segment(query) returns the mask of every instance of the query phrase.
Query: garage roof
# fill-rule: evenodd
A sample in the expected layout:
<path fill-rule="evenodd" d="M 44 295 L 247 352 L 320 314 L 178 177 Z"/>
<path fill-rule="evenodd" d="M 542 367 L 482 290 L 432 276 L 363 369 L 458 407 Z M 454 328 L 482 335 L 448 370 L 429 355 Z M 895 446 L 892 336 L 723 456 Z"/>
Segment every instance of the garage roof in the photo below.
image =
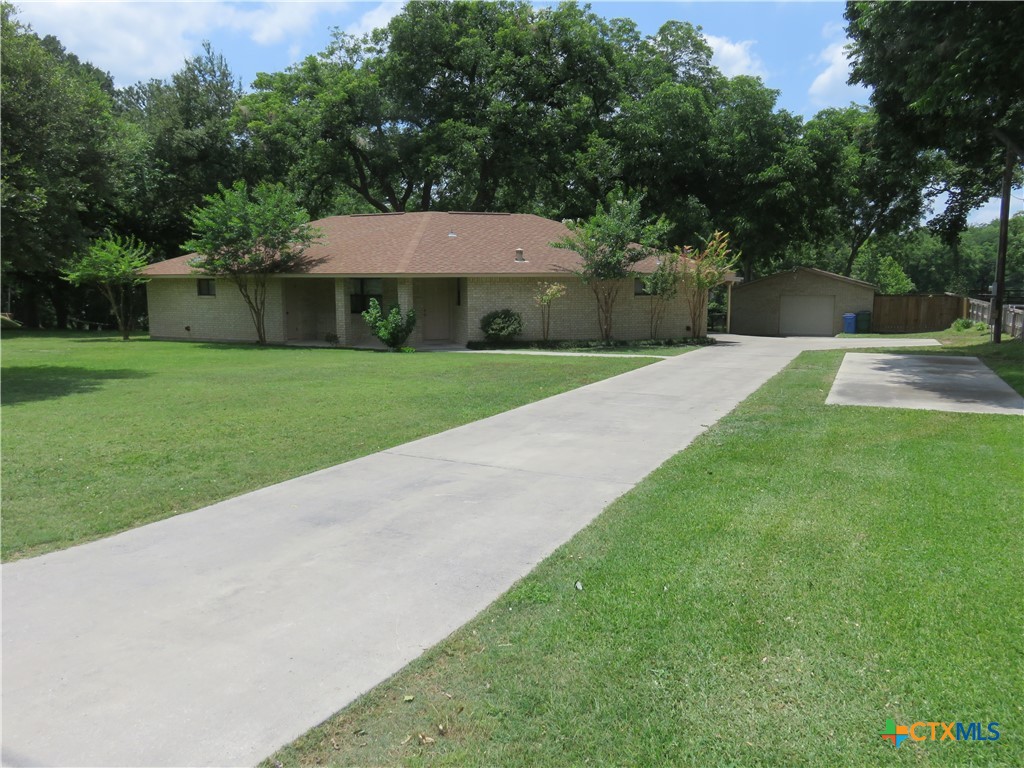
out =
<path fill-rule="evenodd" d="M 740 285 L 735 288 L 737 290 L 762 282 L 801 272 L 807 273 L 875 290 L 877 290 L 877 286 L 867 282 L 849 277 L 814 268 L 801 266 L 781 272 L 768 276 L 762 277 Z"/>

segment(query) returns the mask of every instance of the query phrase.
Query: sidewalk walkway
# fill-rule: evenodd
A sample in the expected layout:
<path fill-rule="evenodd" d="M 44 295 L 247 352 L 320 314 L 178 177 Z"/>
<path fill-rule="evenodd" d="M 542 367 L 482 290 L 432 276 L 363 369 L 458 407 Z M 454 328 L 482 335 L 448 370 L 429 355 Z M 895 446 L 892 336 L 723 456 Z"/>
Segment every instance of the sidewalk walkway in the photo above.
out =
<path fill-rule="evenodd" d="M 3 761 L 4 765 L 147 766 L 252 765 L 386 678 L 467 621 L 625 492 L 774 375 L 804 349 L 866 347 L 872 342 L 854 339 L 757 339 L 722 336 L 720 343 L 465 426 L 86 545 L 3 566 Z M 929 342 L 880 340 L 874 346 L 919 346 Z"/>

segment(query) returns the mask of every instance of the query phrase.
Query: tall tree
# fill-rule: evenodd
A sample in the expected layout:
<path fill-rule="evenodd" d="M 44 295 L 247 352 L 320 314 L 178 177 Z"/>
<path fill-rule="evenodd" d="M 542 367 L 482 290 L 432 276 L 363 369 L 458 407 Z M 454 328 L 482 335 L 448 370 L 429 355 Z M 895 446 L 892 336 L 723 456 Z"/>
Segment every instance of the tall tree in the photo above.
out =
<path fill-rule="evenodd" d="M 307 247 L 318 239 L 319 231 L 309 224 L 309 217 L 283 185 L 261 183 L 250 193 L 245 181 L 238 181 L 230 188 L 219 187 L 218 194 L 204 197 L 205 206 L 193 208 L 189 215 L 195 236 L 183 246 L 199 254 L 190 264 L 197 271 L 208 276 L 226 278 L 235 284 L 249 309 L 257 334 L 258 344 L 266 345 L 265 312 L 268 280 L 271 275 L 306 270 L 312 263 L 306 253 Z"/>
<path fill-rule="evenodd" d="M 765 263 L 798 241 L 808 239 L 808 201 L 801 193 L 801 184 L 811 170 L 806 163 L 796 163 L 790 149 L 799 139 L 801 120 L 783 110 L 775 110 L 778 92 L 767 88 L 757 78 L 740 76 L 721 83 L 718 102 L 712 118 L 712 131 L 708 149 L 708 189 L 703 198 L 716 228 L 730 233 L 731 240 L 743 254 L 742 262 L 746 277 L 750 278 L 758 265 Z"/>
<path fill-rule="evenodd" d="M 1008 232 L 1010 191 L 1015 176 L 1020 181 L 1024 148 L 1024 4 L 975 2 L 929 3 L 894 2 L 890 3 L 848 2 L 846 10 L 853 62 L 851 81 L 873 86 L 872 100 L 892 141 L 910 152 L 933 148 L 943 152 L 956 172 L 950 182 L 950 201 L 940 221 L 951 240 L 965 227 L 967 213 L 995 194 L 1002 195 L 1000 243 L 993 311 L 1001 314 Z M 995 324 L 994 341 L 1000 341 L 1001 325 Z"/>
<path fill-rule="evenodd" d="M 841 250 L 842 274 L 851 275 L 859 251 L 872 237 L 902 231 L 918 222 L 925 209 L 926 193 L 937 165 L 929 153 L 893 155 L 878 135 L 877 118 L 872 110 L 859 107 L 824 109 L 804 126 L 801 147 L 808 153 L 816 172 L 805 177 L 811 186 L 807 197 L 815 202 L 813 229 L 820 247 L 827 248 L 832 240 Z"/>
<path fill-rule="evenodd" d="M 233 131 L 232 114 L 242 92 L 224 57 L 213 50 L 209 43 L 204 43 L 202 54 L 187 59 L 182 68 L 167 81 L 155 80 L 130 86 L 119 94 L 120 110 L 133 123 L 135 144 L 145 155 L 145 162 L 136 166 L 133 181 L 136 195 L 131 205 L 122 208 L 119 229 L 133 233 L 151 244 L 163 258 L 179 254 L 181 244 L 190 236 L 186 213 L 207 195 L 242 175 L 240 146 Z"/>
<path fill-rule="evenodd" d="M 57 265 L 87 244 L 88 240 L 108 224 L 116 190 L 119 124 L 111 112 L 111 102 L 98 81 L 95 68 L 90 69 L 65 53 L 54 39 L 46 43 L 15 19 L 13 7 L 2 4 L 2 41 L 0 45 L 0 87 L 3 92 L 0 201 L 0 241 L 5 279 L 22 293 L 23 301 L 18 311 L 29 325 L 40 325 L 42 303 L 52 303 L 59 327 L 67 324 L 67 286 L 58 279 Z"/>

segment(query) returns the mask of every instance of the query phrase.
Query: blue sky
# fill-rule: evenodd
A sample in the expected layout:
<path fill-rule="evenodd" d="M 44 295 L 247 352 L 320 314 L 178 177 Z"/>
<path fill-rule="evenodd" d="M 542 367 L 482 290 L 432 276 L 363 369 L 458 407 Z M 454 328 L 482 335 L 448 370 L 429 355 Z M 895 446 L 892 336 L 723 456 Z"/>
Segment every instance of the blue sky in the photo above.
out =
<path fill-rule="evenodd" d="M 333 27 L 358 34 L 383 25 L 402 9 L 402 2 L 307 2 L 300 0 L 269 2 L 225 2 L 221 0 L 165 2 L 70 0 L 15 0 L 22 21 L 30 24 L 39 35 L 53 34 L 80 57 L 111 73 L 119 87 L 150 78 L 166 78 L 180 68 L 184 59 L 199 52 L 205 39 L 226 57 L 235 75 L 248 87 L 258 71 L 278 71 L 326 47 Z M 626 17 L 633 19 L 644 33 L 653 33 L 667 20 L 687 21 L 700 26 L 715 51 L 714 63 L 727 75 L 749 74 L 760 76 L 768 86 L 780 91 L 778 106 L 808 118 L 823 107 L 868 103 L 868 90 L 846 84 L 848 66 L 843 49 L 845 38 L 842 2 L 597 2 L 590 3 L 594 12 L 607 18 Z M 998 208 L 991 202 L 972 216 L 972 221 L 986 222 L 998 216 Z M 1013 210 L 1021 210 L 1020 201 L 1014 200 Z"/>

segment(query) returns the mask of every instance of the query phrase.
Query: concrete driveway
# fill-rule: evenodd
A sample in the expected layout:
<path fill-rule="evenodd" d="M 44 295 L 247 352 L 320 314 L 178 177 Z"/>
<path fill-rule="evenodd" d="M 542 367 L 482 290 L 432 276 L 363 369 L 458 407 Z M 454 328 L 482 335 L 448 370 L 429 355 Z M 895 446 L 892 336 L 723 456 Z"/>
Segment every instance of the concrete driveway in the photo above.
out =
<path fill-rule="evenodd" d="M 3 764 L 12 765 L 138 766 L 252 765 L 389 676 L 472 617 L 631 487 L 739 403 L 805 349 L 866 347 L 871 343 L 855 339 L 760 339 L 722 336 L 722 343 L 446 432 L 83 546 L 3 566 Z"/>

